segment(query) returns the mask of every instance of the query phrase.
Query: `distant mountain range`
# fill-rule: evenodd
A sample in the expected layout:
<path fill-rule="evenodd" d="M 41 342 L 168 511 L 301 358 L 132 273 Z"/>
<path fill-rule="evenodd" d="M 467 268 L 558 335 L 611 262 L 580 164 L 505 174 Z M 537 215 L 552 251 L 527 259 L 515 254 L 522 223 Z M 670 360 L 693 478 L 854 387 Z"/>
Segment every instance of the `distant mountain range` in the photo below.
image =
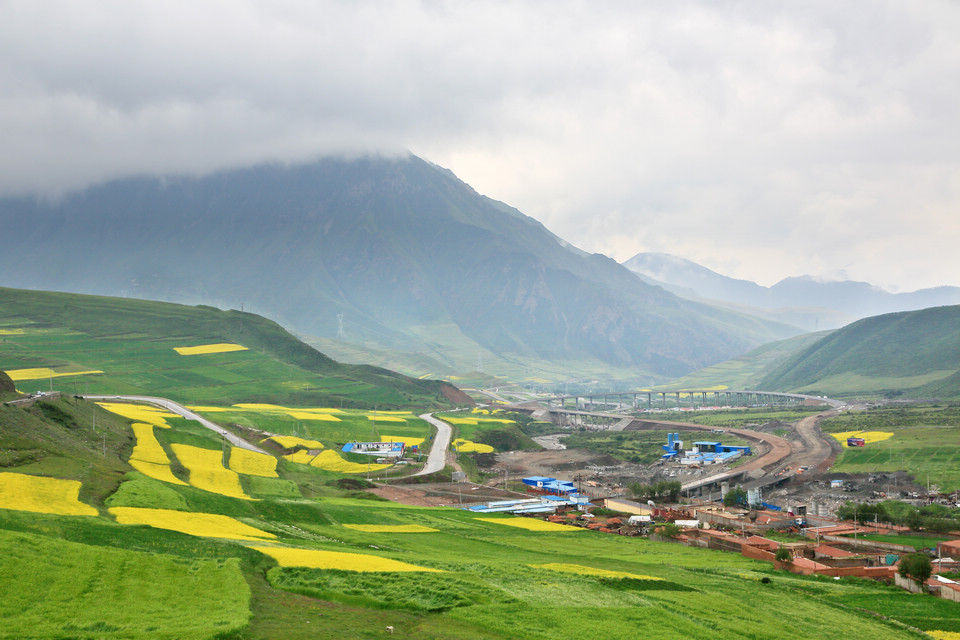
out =
<path fill-rule="evenodd" d="M 231 308 L 246 306 L 328 346 L 357 344 L 371 352 L 415 354 L 428 373 L 450 373 L 492 366 L 492 360 L 514 363 L 533 376 L 536 362 L 570 363 L 556 368 L 564 376 L 577 375 L 578 363 L 593 362 L 662 379 L 679 375 L 734 356 L 760 344 L 799 333 L 795 327 L 713 305 L 690 301 L 646 283 L 608 257 L 579 251 L 515 209 L 478 194 L 449 171 L 413 156 L 399 158 L 324 159 L 302 165 L 267 165 L 199 177 L 131 178 L 105 183 L 52 201 L 24 198 L 0 200 L 0 286 L 125 296 Z"/>
<path fill-rule="evenodd" d="M 813 331 L 840 327 L 861 318 L 902 311 L 918 310 L 938 306 L 960 304 L 960 287 L 947 286 L 925 289 L 907 293 L 891 293 L 869 283 L 852 281 L 824 281 L 808 276 L 786 278 L 771 287 L 764 287 L 750 281 L 726 277 L 688 260 L 664 253 L 640 253 L 622 264 L 652 284 L 657 284 L 674 293 L 692 300 L 712 301 L 749 313 L 772 319 Z"/>

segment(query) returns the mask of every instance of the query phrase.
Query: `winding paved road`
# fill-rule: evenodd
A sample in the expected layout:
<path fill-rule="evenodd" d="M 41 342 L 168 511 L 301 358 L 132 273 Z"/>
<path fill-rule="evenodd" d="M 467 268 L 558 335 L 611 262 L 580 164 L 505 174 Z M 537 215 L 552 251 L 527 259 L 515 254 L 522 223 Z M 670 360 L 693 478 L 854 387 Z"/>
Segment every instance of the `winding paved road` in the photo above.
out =
<path fill-rule="evenodd" d="M 447 423 L 433 417 L 432 413 L 428 413 L 418 416 L 437 428 L 437 433 L 434 439 L 428 458 L 426 465 L 420 471 L 413 475 L 417 476 L 424 475 L 441 471 L 444 467 L 446 462 L 446 454 L 449 447 L 452 431 L 451 426 Z"/>
<path fill-rule="evenodd" d="M 161 407 L 188 419 L 197 421 L 203 426 L 219 434 L 235 446 L 260 453 L 268 453 L 262 449 L 246 441 L 213 422 L 188 409 L 182 405 L 169 399 L 156 397 L 144 396 L 91 395 L 86 395 L 82 398 L 97 401 L 114 401 L 134 403 L 143 403 Z"/>

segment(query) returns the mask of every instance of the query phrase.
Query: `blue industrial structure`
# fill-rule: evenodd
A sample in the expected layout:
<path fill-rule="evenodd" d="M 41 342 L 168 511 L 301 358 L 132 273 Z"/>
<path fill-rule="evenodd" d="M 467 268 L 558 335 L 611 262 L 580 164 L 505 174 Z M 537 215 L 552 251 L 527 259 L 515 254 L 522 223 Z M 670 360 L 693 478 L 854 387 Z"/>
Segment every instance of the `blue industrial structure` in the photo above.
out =
<path fill-rule="evenodd" d="M 560 481 L 554 478 L 538 476 L 523 478 L 523 483 L 529 487 L 528 491 L 558 496 L 577 493 L 577 490 L 573 483 L 568 481 Z"/>

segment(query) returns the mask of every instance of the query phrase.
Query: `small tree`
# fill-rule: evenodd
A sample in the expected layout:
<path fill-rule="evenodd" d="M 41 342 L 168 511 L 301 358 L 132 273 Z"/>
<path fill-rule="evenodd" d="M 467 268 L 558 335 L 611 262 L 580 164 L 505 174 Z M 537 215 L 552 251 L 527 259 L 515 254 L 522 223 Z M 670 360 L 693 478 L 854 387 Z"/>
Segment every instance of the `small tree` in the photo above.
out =
<path fill-rule="evenodd" d="M 920 553 L 914 553 L 905 555 L 901 558 L 899 566 L 899 574 L 914 581 L 917 585 L 921 585 L 932 575 L 932 567 L 930 559 L 926 554 Z"/>
<path fill-rule="evenodd" d="M 740 486 L 738 486 L 727 492 L 723 499 L 723 504 L 727 507 L 731 507 L 739 505 L 746 505 L 747 499 L 747 492 Z"/>
<path fill-rule="evenodd" d="M 793 556 L 789 549 L 783 546 L 779 546 L 775 553 L 775 560 L 782 563 L 788 564 L 792 564 L 793 560 Z"/>

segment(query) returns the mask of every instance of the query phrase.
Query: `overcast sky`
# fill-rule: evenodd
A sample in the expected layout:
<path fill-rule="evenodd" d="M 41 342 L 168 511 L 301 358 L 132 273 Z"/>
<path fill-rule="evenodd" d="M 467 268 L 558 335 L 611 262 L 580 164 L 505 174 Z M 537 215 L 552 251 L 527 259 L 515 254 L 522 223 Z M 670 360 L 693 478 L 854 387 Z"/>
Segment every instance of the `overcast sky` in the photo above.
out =
<path fill-rule="evenodd" d="M 0 193 L 54 192 L 133 173 L 195 173 L 265 161 L 298 161 L 333 152 L 409 151 L 449 168 L 480 192 L 515 206 L 575 245 L 622 261 L 641 251 L 672 252 L 723 273 L 769 285 L 786 276 L 805 274 L 869 281 L 895 291 L 945 284 L 960 285 L 960 3 L 943 1 L 651 2 L 394 1 L 88 1 L 0 0 Z"/>

